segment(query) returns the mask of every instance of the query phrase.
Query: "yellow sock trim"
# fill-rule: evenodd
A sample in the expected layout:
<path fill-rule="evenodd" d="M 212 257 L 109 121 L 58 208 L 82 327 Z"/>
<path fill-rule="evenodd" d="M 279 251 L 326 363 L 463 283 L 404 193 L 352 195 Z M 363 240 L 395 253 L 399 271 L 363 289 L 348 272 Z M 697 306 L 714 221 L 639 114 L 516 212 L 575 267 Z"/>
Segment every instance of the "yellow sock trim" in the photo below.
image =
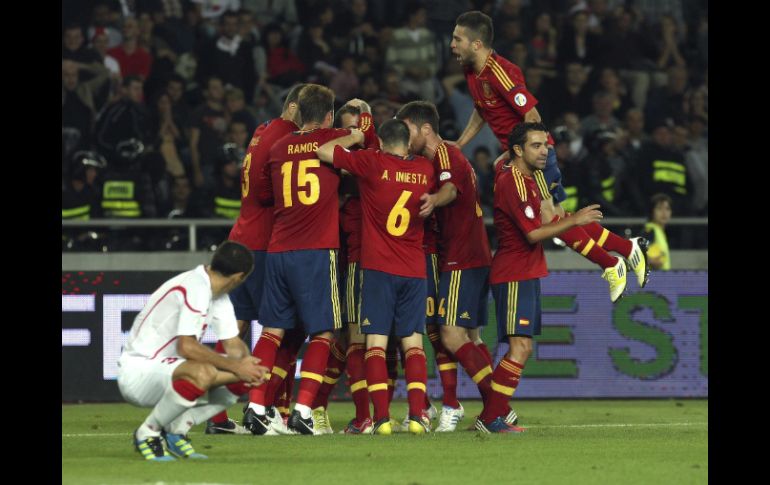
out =
<path fill-rule="evenodd" d="M 493 372 L 490 366 L 489 365 L 486 366 L 471 378 L 473 381 L 478 384 L 485 377 Z"/>
<path fill-rule="evenodd" d="M 457 369 L 457 364 L 455 363 L 446 363 L 444 364 L 440 364 L 438 367 L 439 371 L 451 370 L 452 369 Z"/>
<path fill-rule="evenodd" d="M 387 390 L 388 386 L 388 384 L 384 383 L 377 383 L 379 384 L 368 385 L 367 388 L 369 392 L 381 391 L 382 390 Z"/>
<path fill-rule="evenodd" d="M 588 255 L 590 251 L 596 243 L 593 239 L 589 239 L 589 241 L 581 252 L 581 255 L 586 256 Z"/>
<path fill-rule="evenodd" d="M 421 389 L 424 393 L 426 390 L 426 386 L 424 383 L 420 382 L 411 382 L 407 384 L 407 391 L 414 389 Z"/>
<path fill-rule="evenodd" d="M 300 373 L 301 377 L 302 378 L 308 378 L 316 381 L 322 384 L 324 380 L 324 376 L 314 373 L 306 371 Z"/>
<path fill-rule="evenodd" d="M 365 380 L 360 380 L 360 381 L 353 383 L 350 387 L 352 393 L 358 391 L 362 389 L 367 388 L 367 381 Z"/>

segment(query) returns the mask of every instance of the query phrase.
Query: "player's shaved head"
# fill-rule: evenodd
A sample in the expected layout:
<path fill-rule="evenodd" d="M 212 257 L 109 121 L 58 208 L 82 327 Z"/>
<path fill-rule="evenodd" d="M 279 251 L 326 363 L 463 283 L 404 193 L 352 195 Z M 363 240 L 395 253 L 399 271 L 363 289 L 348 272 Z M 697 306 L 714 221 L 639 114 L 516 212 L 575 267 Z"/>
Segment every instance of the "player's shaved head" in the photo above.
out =
<path fill-rule="evenodd" d="M 484 47 L 491 47 L 494 36 L 493 23 L 491 18 L 482 12 L 477 10 L 463 13 L 456 19 L 456 25 L 464 28 L 466 33 L 471 41 L 480 40 Z"/>
<path fill-rule="evenodd" d="M 377 134 L 382 141 L 383 146 L 390 147 L 396 147 L 401 146 L 408 147 L 410 135 L 409 129 L 405 122 L 399 119 L 390 119 L 383 123 L 380 127 Z"/>
<path fill-rule="evenodd" d="M 404 105 L 396 114 L 396 118 L 400 120 L 408 120 L 419 128 L 427 123 L 430 126 L 434 133 L 438 134 L 439 130 L 439 116 L 436 106 L 432 103 L 425 101 L 413 101 Z"/>
<path fill-rule="evenodd" d="M 315 122 L 319 123 L 323 123 L 327 113 L 334 112 L 334 93 L 330 88 L 315 84 L 308 84 L 299 91 L 298 102 L 299 112 L 303 123 L 306 124 Z"/>

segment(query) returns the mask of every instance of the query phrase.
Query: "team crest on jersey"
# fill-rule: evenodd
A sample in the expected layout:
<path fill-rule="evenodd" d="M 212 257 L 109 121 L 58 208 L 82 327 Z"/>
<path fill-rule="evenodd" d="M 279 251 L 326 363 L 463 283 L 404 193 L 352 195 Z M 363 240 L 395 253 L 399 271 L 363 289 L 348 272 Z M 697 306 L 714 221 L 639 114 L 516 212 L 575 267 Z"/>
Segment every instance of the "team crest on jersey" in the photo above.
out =
<path fill-rule="evenodd" d="M 441 182 L 442 181 L 447 180 L 451 178 L 451 173 L 447 171 L 445 171 L 441 173 L 439 178 Z"/>
<path fill-rule="evenodd" d="M 531 206 L 527 205 L 525 208 L 524 212 L 527 218 L 532 219 L 535 217 L 533 208 Z"/>
<path fill-rule="evenodd" d="M 522 107 L 526 105 L 527 103 L 527 98 L 524 94 L 520 93 L 519 93 L 514 96 L 514 103 L 518 106 Z"/>
<path fill-rule="evenodd" d="M 482 89 L 484 96 L 488 98 L 492 98 L 494 94 L 491 86 L 489 82 L 483 80 L 482 85 Z"/>
<path fill-rule="evenodd" d="M 249 147 L 257 146 L 260 140 L 261 136 L 255 136 L 251 141 L 249 145 Z"/>

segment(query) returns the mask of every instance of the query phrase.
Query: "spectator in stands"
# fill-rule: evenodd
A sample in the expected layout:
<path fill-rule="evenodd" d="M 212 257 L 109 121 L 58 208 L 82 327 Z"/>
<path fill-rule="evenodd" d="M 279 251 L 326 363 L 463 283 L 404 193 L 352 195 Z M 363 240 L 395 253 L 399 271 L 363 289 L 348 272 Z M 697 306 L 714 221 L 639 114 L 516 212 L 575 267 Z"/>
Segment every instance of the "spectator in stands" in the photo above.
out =
<path fill-rule="evenodd" d="M 332 54 L 331 39 L 330 35 L 325 30 L 321 19 L 314 19 L 309 25 L 305 26 L 299 40 L 297 50 L 299 57 L 303 64 L 307 67 L 310 81 L 326 84 L 328 79 L 336 70 L 330 63 Z"/>
<path fill-rule="evenodd" d="M 350 3 L 346 2 L 344 6 L 344 10 L 336 15 L 332 29 L 333 43 L 335 49 L 358 56 L 364 56 L 367 42 L 375 44 L 378 40 L 378 26 L 371 15 L 366 0 L 352 0 Z"/>
<path fill-rule="evenodd" d="M 613 114 L 613 103 L 614 99 L 613 95 L 605 91 L 598 91 L 592 96 L 593 109 L 592 114 L 581 120 L 582 132 L 584 136 L 590 133 L 601 130 L 616 131 L 620 126 L 620 122 Z"/>
<path fill-rule="evenodd" d="M 552 105 L 548 107 L 552 113 L 571 111 L 576 113 L 581 117 L 589 115 L 591 111 L 590 96 L 587 85 L 588 76 L 586 68 L 578 62 L 569 62 L 564 68 L 563 74 L 558 77 L 555 84 L 550 88 L 550 93 L 542 103 Z M 540 105 L 537 110 L 540 111 Z"/>
<path fill-rule="evenodd" d="M 256 81 L 253 52 L 253 46 L 238 34 L 239 24 L 238 12 L 233 11 L 226 11 L 219 18 L 219 35 L 202 46 L 198 58 L 198 70 L 196 76 L 199 82 L 213 76 L 219 77 L 223 83 L 239 88 L 245 95 L 246 101 L 250 103 L 253 98 Z"/>
<path fill-rule="evenodd" d="M 119 29 L 115 27 L 113 19 L 116 17 L 119 18 L 120 14 L 112 9 L 112 3 L 105 0 L 99 0 L 93 7 L 91 18 L 91 23 L 86 32 L 87 38 L 92 39 L 98 34 L 104 34 L 107 39 L 107 49 L 116 47 L 122 43 L 122 35 Z"/>
<path fill-rule="evenodd" d="M 106 108 L 99 118 L 96 127 L 96 145 L 100 153 L 106 157 L 108 164 L 112 164 L 115 159 L 120 158 L 118 145 L 129 140 L 137 140 L 137 144 L 146 145 L 151 139 L 149 124 L 150 119 L 144 101 L 142 77 L 130 75 L 123 78 L 120 98 Z"/>
<path fill-rule="evenodd" d="M 588 12 L 581 10 L 574 13 L 570 18 L 569 24 L 565 25 L 557 50 L 557 63 L 562 64 L 572 62 L 576 62 L 586 66 L 595 66 L 597 62 L 601 60 L 603 54 L 602 47 L 602 38 L 598 35 L 588 30 Z"/>
<path fill-rule="evenodd" d="M 157 139 L 156 146 L 163 159 L 166 172 L 170 179 L 170 189 L 172 201 L 172 209 L 178 213 L 185 213 L 191 191 L 190 182 L 187 170 L 181 157 L 179 148 L 183 141 L 183 133 L 174 121 L 172 99 L 168 94 L 164 93 L 158 97 L 156 104 L 155 122 Z"/>
<path fill-rule="evenodd" d="M 495 30 L 495 41 L 494 39 L 493 49 L 506 57 L 513 47 L 515 43 L 524 41 L 523 29 L 521 24 L 521 20 L 517 18 L 510 18 L 500 23 L 500 31 Z"/>
<path fill-rule="evenodd" d="M 276 84 L 282 87 L 287 88 L 301 80 L 306 71 L 306 67 L 294 53 L 290 50 L 284 33 L 280 26 L 276 24 L 272 24 L 265 27 L 263 34 L 263 38 L 264 48 L 267 60 L 268 82 Z"/>
<path fill-rule="evenodd" d="M 226 116 L 223 104 L 224 98 L 224 90 L 221 78 L 211 77 L 206 81 L 205 102 L 194 110 L 191 117 L 190 144 L 190 150 L 192 166 L 193 183 L 196 188 L 208 186 L 214 182 L 214 170 L 217 157 L 224 140 L 227 127 Z"/>
<path fill-rule="evenodd" d="M 491 166 L 494 160 L 491 155 L 490 151 L 486 146 L 482 145 L 476 147 L 470 160 L 476 174 L 476 187 L 480 197 L 481 203 L 487 210 L 492 208 L 494 196 L 493 188 L 494 180 L 494 168 Z"/>
<path fill-rule="evenodd" d="M 683 37 L 678 32 L 679 29 L 673 16 L 667 14 L 660 17 L 659 33 L 655 37 L 657 40 L 658 52 L 659 52 L 656 63 L 658 70 L 665 70 L 672 66 L 677 66 L 686 67 L 686 62 L 682 54 L 684 47 Z"/>
<path fill-rule="evenodd" d="M 360 95 L 356 96 L 361 99 L 368 100 L 374 99 L 381 95 L 381 86 L 378 80 L 375 76 L 371 75 L 367 75 L 361 80 L 360 85 Z"/>
<path fill-rule="evenodd" d="M 648 263 L 653 269 L 665 271 L 671 270 L 671 256 L 665 229 L 672 216 L 672 211 L 673 201 L 668 195 L 661 193 L 653 195 L 650 199 L 650 208 L 648 214 L 649 219 L 645 226 L 645 232 L 644 236 L 650 243 L 647 252 Z"/>
<path fill-rule="evenodd" d="M 616 118 L 621 119 L 625 117 L 625 114 L 632 106 L 631 100 L 626 87 L 614 69 L 606 66 L 599 71 L 598 84 L 598 89 L 609 93 L 612 98 L 612 113 Z"/>
<path fill-rule="evenodd" d="M 105 67 L 96 63 L 88 65 L 69 60 L 62 60 L 62 140 L 63 174 L 69 166 L 69 156 L 76 151 L 90 148 L 96 113 L 95 92 L 97 92 L 108 82 L 109 72 Z M 91 72 L 93 77 L 88 81 L 80 82 L 80 74 L 83 70 Z"/>
<path fill-rule="evenodd" d="M 117 60 L 121 69 L 121 75 L 125 78 L 129 76 L 138 76 L 145 80 L 149 77 L 153 61 L 152 57 L 148 51 L 139 45 L 139 27 L 137 19 L 133 17 L 126 17 L 123 22 L 122 31 L 123 39 L 122 43 L 118 46 L 108 50 L 108 54 Z"/>
<path fill-rule="evenodd" d="M 617 205 L 616 188 L 616 177 L 623 168 L 624 163 L 619 157 L 616 144 L 616 135 L 613 131 L 599 130 L 588 134 L 585 140 L 587 151 L 586 158 L 582 161 L 583 169 L 582 184 L 580 191 L 583 198 L 591 203 L 600 204 L 603 214 L 610 216 L 617 216 L 624 215 L 624 211 Z"/>
<path fill-rule="evenodd" d="M 524 5 L 523 0 L 502 0 L 502 2 L 496 2 L 499 6 L 491 16 L 493 20 L 493 29 L 495 33 L 502 33 L 505 29 L 505 24 L 511 21 L 515 21 L 519 23 L 520 28 L 529 27 L 531 24 L 531 16 L 530 9 Z M 522 30 L 521 35 L 526 35 L 529 33 Z"/>
<path fill-rule="evenodd" d="M 689 89 L 685 94 L 684 99 L 683 109 L 686 115 L 690 117 L 700 117 L 708 126 L 708 90 L 707 85 L 703 85 L 696 88 Z"/>
<path fill-rule="evenodd" d="M 295 0 L 284 0 L 280 1 L 270 0 L 242 0 L 241 4 L 243 8 L 252 12 L 258 29 L 262 30 L 263 27 L 270 24 L 278 24 L 287 32 L 292 30 L 298 23 L 297 9 Z"/>
<path fill-rule="evenodd" d="M 359 90 L 359 80 L 356 71 L 356 60 L 352 55 L 348 54 L 342 57 L 338 71 L 332 77 L 329 86 L 335 93 L 337 101 L 344 103 L 353 98 Z"/>
<path fill-rule="evenodd" d="M 248 133 L 253 133 L 257 125 L 256 119 L 246 104 L 244 94 L 239 88 L 230 88 L 225 91 L 225 104 L 227 116 L 230 123 L 239 122 L 245 125 Z"/>
<path fill-rule="evenodd" d="M 283 109 L 283 103 L 279 96 L 279 94 L 275 88 L 269 84 L 265 84 L 264 88 L 257 93 L 255 103 L 255 117 L 258 124 L 277 117 L 280 116 Z"/>
<path fill-rule="evenodd" d="M 528 43 L 529 48 L 532 54 L 533 65 L 540 68 L 555 72 L 557 53 L 557 30 L 553 25 L 551 15 L 547 12 L 542 12 L 535 18 L 534 32 Z"/>
<path fill-rule="evenodd" d="M 690 118 L 687 128 L 687 141 L 685 153 L 685 162 L 687 166 L 688 174 L 691 178 L 694 192 L 692 195 L 692 205 L 695 215 L 702 216 L 708 216 L 708 139 L 704 136 L 707 126 L 706 120 L 696 115 Z"/>
<path fill-rule="evenodd" d="M 64 30 L 62 52 L 62 59 L 71 60 L 83 64 L 101 63 L 101 61 L 98 54 L 92 49 L 86 46 L 82 29 L 79 24 L 74 23 L 66 26 Z"/>
<path fill-rule="evenodd" d="M 191 110 L 185 99 L 185 79 L 177 74 L 173 74 L 168 80 L 165 89 L 165 93 L 168 94 L 172 107 L 172 113 L 173 121 L 180 133 L 181 138 L 177 143 L 177 149 L 182 150 L 186 150 L 189 137 L 191 118 Z"/>
<path fill-rule="evenodd" d="M 657 88 L 651 90 L 648 96 L 648 103 L 645 115 L 648 127 L 658 126 L 659 124 L 664 123 L 671 125 L 675 124 L 682 125 L 686 121 L 685 106 L 685 93 L 687 89 L 688 79 L 688 73 L 687 68 L 679 66 L 673 66 L 668 69 L 668 80 L 665 86 Z"/>
<path fill-rule="evenodd" d="M 437 101 L 437 82 L 435 78 L 439 67 L 439 59 L 435 41 L 435 35 L 425 27 L 427 11 L 422 3 L 415 1 L 408 4 L 408 17 L 403 26 L 393 31 L 393 35 L 385 54 L 385 64 L 388 68 L 396 71 L 401 77 L 401 87 L 407 92 L 412 93 L 421 99 L 433 102 Z M 389 83 L 386 79 L 386 90 Z"/>

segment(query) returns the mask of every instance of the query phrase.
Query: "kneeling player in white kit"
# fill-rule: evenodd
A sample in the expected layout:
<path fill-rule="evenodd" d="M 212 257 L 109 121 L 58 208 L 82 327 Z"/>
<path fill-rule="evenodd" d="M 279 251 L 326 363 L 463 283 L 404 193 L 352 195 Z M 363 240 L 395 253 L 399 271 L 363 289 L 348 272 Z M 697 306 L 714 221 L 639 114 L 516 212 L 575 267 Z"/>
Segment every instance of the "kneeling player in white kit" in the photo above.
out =
<path fill-rule="evenodd" d="M 192 425 L 201 423 L 235 403 L 238 397 L 248 391 L 247 387 L 261 384 L 268 369 L 260 364 L 239 336 L 233 307 L 227 294 L 243 282 L 253 268 L 253 258 L 250 251 L 238 243 L 227 241 L 218 247 L 209 266 L 200 265 L 169 280 L 153 293 L 144 308 L 136 317 L 119 361 L 118 383 L 121 394 L 129 402 L 140 407 L 153 407 L 152 411 L 134 434 L 135 448 L 148 461 L 174 461 L 173 455 L 183 458 L 208 458 L 194 451 L 187 434 Z M 227 355 L 219 354 L 199 342 L 209 324 L 223 345 Z M 169 453 L 164 452 L 163 440 Z"/>

